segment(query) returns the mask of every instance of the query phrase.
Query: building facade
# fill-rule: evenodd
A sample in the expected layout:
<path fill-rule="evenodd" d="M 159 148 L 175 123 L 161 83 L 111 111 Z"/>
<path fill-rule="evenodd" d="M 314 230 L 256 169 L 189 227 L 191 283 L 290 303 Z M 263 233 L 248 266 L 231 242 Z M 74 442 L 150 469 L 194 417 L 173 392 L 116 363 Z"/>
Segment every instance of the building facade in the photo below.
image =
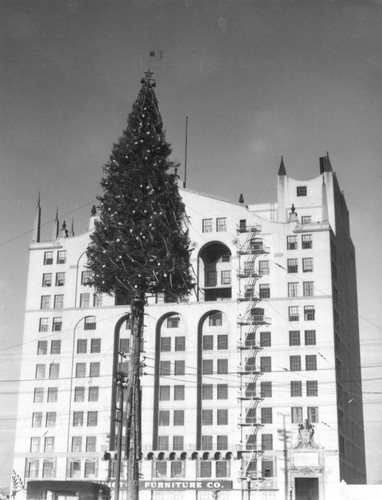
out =
<path fill-rule="evenodd" d="M 140 465 L 140 495 L 143 500 L 208 499 L 328 499 L 339 481 L 358 484 L 366 483 L 355 255 L 349 231 L 348 209 L 327 155 L 320 159 L 320 175 L 306 182 L 289 178 L 282 159 L 278 174 L 277 202 L 259 205 L 229 202 L 185 189 L 181 191 L 188 218 L 191 259 L 197 287 L 186 303 L 169 303 L 161 296 L 147 298 L 141 380 L 142 390 L 142 459 Z M 76 236 L 56 219 L 52 241 L 40 241 L 40 208 L 38 204 L 30 254 L 14 468 L 26 483 L 26 491 L 18 493 L 32 499 L 113 498 L 118 466 L 116 454 L 121 453 L 120 498 L 126 498 L 126 437 L 124 388 L 118 382 L 128 370 L 130 339 L 129 308 L 120 298 L 96 295 L 87 283 L 86 250 L 96 214 L 91 215 L 89 232 Z"/>

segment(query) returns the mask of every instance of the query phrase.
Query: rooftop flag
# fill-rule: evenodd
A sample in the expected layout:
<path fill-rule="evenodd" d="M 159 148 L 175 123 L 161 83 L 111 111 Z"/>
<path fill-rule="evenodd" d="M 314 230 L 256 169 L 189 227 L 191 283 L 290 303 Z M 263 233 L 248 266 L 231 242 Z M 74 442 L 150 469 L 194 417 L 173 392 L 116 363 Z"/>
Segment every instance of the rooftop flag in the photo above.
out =
<path fill-rule="evenodd" d="M 150 61 L 157 61 L 162 60 L 162 58 L 163 52 L 160 50 L 156 50 L 154 51 L 150 51 L 149 56 Z"/>

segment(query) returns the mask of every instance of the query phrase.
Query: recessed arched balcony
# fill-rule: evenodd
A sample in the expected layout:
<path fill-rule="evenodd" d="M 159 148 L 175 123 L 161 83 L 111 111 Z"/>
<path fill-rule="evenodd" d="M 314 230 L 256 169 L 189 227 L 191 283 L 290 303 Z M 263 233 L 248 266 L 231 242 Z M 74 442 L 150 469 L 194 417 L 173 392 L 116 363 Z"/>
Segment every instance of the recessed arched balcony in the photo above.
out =
<path fill-rule="evenodd" d="M 214 301 L 232 298 L 232 260 L 231 252 L 227 246 L 220 242 L 212 242 L 203 247 L 199 254 L 198 265 L 198 279 L 200 294 L 199 299 L 206 301 Z"/>

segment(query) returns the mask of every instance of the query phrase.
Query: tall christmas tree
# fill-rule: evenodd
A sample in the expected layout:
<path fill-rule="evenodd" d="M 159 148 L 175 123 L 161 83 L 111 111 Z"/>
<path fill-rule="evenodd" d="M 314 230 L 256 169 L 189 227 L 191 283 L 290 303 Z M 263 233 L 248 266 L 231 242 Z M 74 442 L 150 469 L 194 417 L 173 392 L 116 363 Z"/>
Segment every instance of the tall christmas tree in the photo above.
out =
<path fill-rule="evenodd" d="M 185 222 L 185 209 L 178 191 L 176 166 L 169 158 L 172 149 L 165 139 L 165 133 L 154 90 L 155 83 L 149 70 L 141 81 L 142 86 L 127 121 L 127 126 L 118 142 L 113 146 L 110 158 L 104 168 L 104 176 L 101 182 L 103 193 L 99 198 L 99 218 L 96 222 L 87 251 L 89 269 L 93 271 L 92 284 L 98 293 L 104 293 L 127 297 L 131 305 L 132 337 L 133 342 L 127 392 L 127 430 L 131 429 L 130 440 L 128 492 L 130 500 L 138 499 L 138 461 L 141 455 L 140 446 L 140 384 L 139 375 L 144 307 L 148 295 L 162 294 L 171 301 L 177 301 L 186 297 L 193 287 L 189 258 L 189 240 Z"/>

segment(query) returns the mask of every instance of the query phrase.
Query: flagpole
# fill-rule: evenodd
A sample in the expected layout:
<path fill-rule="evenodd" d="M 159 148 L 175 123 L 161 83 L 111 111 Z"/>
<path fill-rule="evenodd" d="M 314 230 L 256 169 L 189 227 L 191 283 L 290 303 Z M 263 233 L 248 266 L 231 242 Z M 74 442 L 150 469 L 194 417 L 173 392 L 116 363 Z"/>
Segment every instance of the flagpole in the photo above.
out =
<path fill-rule="evenodd" d="M 187 161 L 188 143 L 188 116 L 186 116 L 186 121 L 185 140 L 185 166 L 184 177 L 183 188 L 186 188 L 187 178 Z"/>

